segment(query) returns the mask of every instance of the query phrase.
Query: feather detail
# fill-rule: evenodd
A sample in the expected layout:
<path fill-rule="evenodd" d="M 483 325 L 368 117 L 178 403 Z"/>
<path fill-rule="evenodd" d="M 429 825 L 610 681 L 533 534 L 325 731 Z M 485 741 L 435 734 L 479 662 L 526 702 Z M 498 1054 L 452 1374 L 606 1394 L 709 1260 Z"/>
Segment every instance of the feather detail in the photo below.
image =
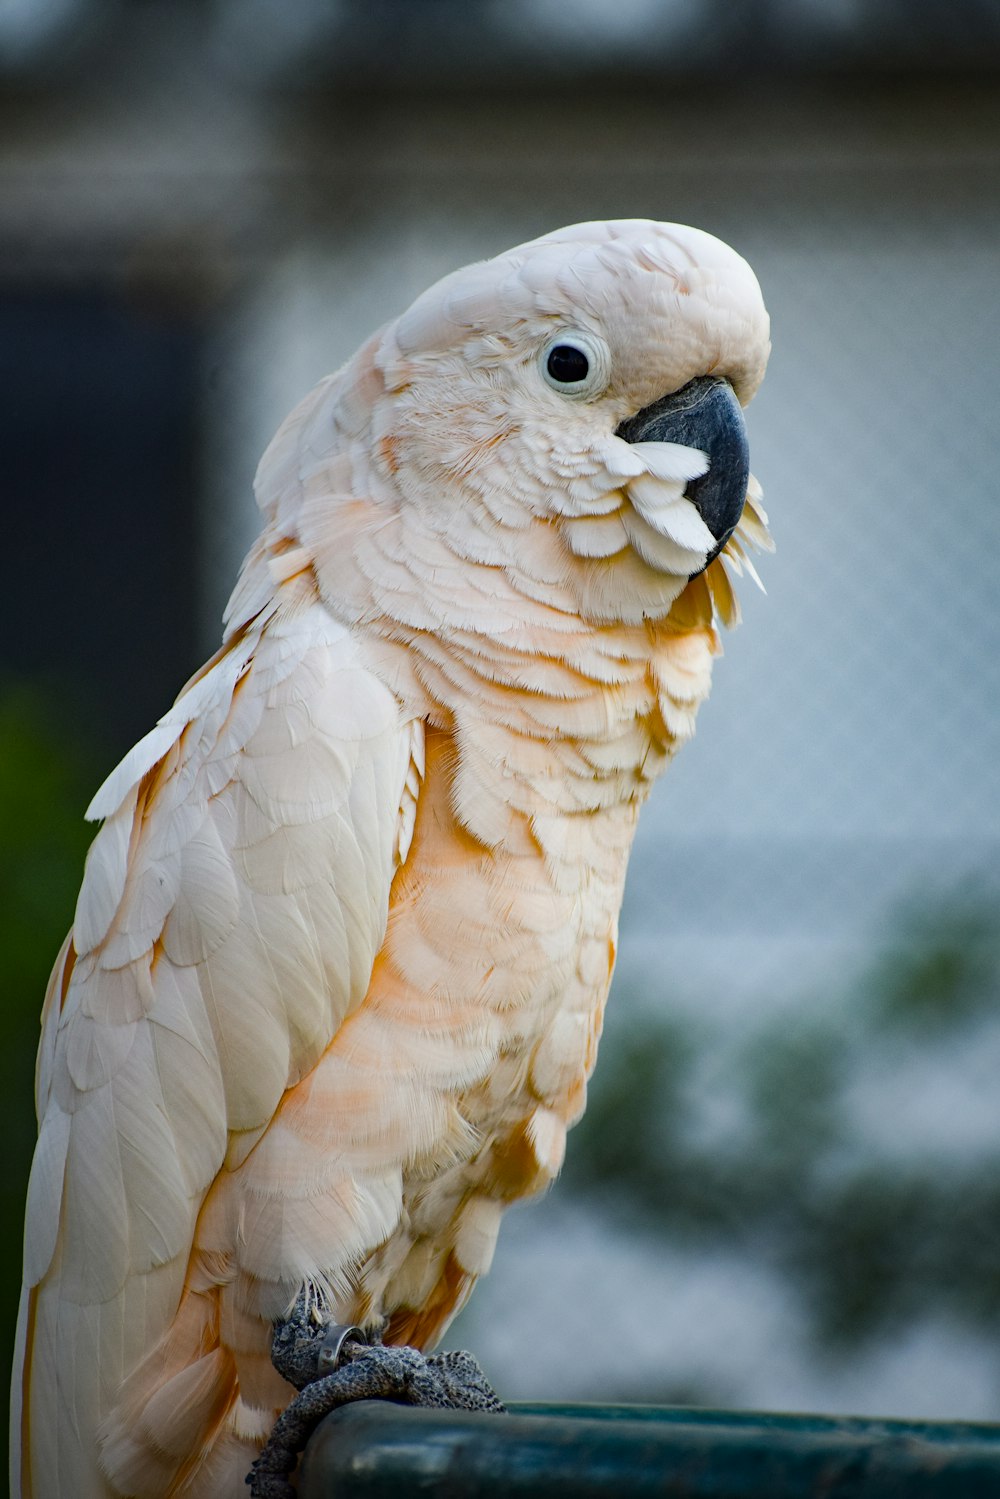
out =
<path fill-rule="evenodd" d="M 33 1225 L 33 1233 L 25 1242 L 24 1285 L 32 1288 L 40 1282 L 47 1272 L 55 1250 L 59 1229 L 59 1205 L 62 1201 L 64 1177 L 68 1151 L 71 1117 L 58 1108 L 47 1111 L 41 1127 L 28 1185 L 26 1215 Z"/>
<path fill-rule="evenodd" d="M 629 543 L 630 538 L 619 510 L 604 516 L 577 518 L 566 527 L 565 532 L 570 548 L 576 556 L 583 558 L 607 558 L 621 552 Z"/>
<path fill-rule="evenodd" d="M 455 1231 L 454 1254 L 463 1270 L 470 1276 L 478 1276 L 487 1273 L 491 1266 L 502 1217 L 502 1209 L 500 1204 L 486 1197 L 477 1195 L 470 1198 L 459 1213 Z"/>
<path fill-rule="evenodd" d="M 762 592 L 766 591 L 747 553 L 750 548 L 760 551 L 774 552 L 774 544 L 768 529 L 767 515 L 761 502 L 761 488 L 754 476 L 750 475 L 748 483 L 748 491 L 741 518 L 733 535 L 724 550 L 724 555 L 745 569 Z"/>
<path fill-rule="evenodd" d="M 698 571 L 703 565 L 709 547 L 695 551 L 679 543 L 667 528 L 674 522 L 673 531 L 685 535 L 685 524 L 678 523 L 679 515 L 662 511 L 657 514 L 655 526 L 647 521 L 641 513 L 626 510 L 622 516 L 623 526 L 635 551 L 649 567 L 660 573 L 683 579 Z M 688 502 L 682 502 L 708 536 L 707 530 Z M 697 535 L 696 527 L 692 526 L 686 532 L 690 535 Z"/>
<path fill-rule="evenodd" d="M 739 624 L 741 616 L 739 603 L 733 588 L 722 558 L 718 557 L 714 560 L 706 571 L 706 579 L 712 598 L 714 611 L 722 624 L 727 628 L 734 628 Z"/>
<path fill-rule="evenodd" d="M 98 821 L 110 817 L 119 810 L 126 796 L 158 762 L 179 737 L 184 725 L 162 720 L 144 738 L 139 741 L 101 785 L 88 807 L 84 817 L 89 821 Z"/>
<path fill-rule="evenodd" d="M 630 482 L 628 493 L 635 511 L 653 528 L 698 557 L 697 566 L 702 565 L 704 557 L 715 547 L 715 539 L 691 502 L 684 498 L 683 491 L 679 486 L 648 477 Z"/>
<path fill-rule="evenodd" d="M 678 628 L 684 630 L 698 630 L 710 627 L 713 619 L 713 606 L 711 593 L 702 573 L 689 580 L 671 607 L 668 618 Z"/>
<path fill-rule="evenodd" d="M 678 487 L 682 490 L 687 483 L 703 475 L 708 471 L 709 463 L 707 456 L 699 450 L 669 442 L 637 442 L 628 445 L 629 451 L 639 459 L 642 465 L 642 471 L 652 476 L 654 480 L 663 481 L 673 489 Z M 629 484 L 630 492 L 635 485 Z M 650 492 L 655 494 L 655 490 L 651 488 Z"/>
<path fill-rule="evenodd" d="M 128 869 L 127 862 L 134 817 L 134 802 L 120 806 L 109 816 L 88 851 L 83 882 L 77 903 L 73 927 L 74 944 L 78 953 L 87 954 L 104 942 L 123 896 Z"/>

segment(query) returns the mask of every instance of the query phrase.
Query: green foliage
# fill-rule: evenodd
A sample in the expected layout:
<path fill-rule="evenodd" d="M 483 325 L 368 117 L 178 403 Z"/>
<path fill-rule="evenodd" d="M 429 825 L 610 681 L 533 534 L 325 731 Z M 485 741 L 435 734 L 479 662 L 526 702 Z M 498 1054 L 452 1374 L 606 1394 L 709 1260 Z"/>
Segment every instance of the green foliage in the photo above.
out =
<path fill-rule="evenodd" d="M 86 849 L 94 833 L 81 815 L 93 785 L 85 770 L 89 755 L 77 742 L 62 740 L 53 709 L 40 694 L 24 687 L 10 687 L 0 693 L 0 934 L 7 999 L 3 1007 L 5 1023 L 14 1015 L 36 1014 L 39 1006 L 38 982 L 45 979 L 72 915 Z"/>
<path fill-rule="evenodd" d="M 588 1183 L 609 1188 L 630 1181 L 633 1199 L 637 1203 L 649 1192 L 657 1204 L 672 1186 L 675 1167 L 671 1144 L 683 1107 L 680 1083 L 691 1054 L 691 1037 L 680 1027 L 663 1022 L 652 1037 L 644 1028 L 638 1035 L 618 1038 L 615 1067 L 602 1071 L 599 1089 L 591 1095 L 585 1116 L 573 1138 L 582 1148 L 574 1153 L 585 1158 Z M 652 1178 L 641 1186 L 634 1178 L 633 1140 L 653 1123 L 661 1149 L 649 1157 Z M 574 1172 L 573 1164 L 567 1163 L 567 1176 Z"/>
<path fill-rule="evenodd" d="M 640 1007 L 619 994 L 584 1118 L 569 1151 L 564 1183 L 577 1195 L 612 1197 L 615 1220 L 679 1245 L 744 1246 L 782 1272 L 808 1308 L 817 1348 L 847 1348 L 927 1312 L 945 1313 L 978 1329 L 1000 1322 L 1000 1140 L 983 1139 L 973 1151 L 949 1152 L 950 1118 L 930 1119 L 932 1137 L 939 1126 L 941 1151 L 910 1147 L 893 1123 L 893 1097 L 948 1067 L 961 1103 L 963 1058 L 970 1052 L 1000 1068 L 1000 939 L 993 914 L 971 898 L 931 910 L 909 909 L 888 925 L 889 936 L 847 992 L 804 995 L 793 1016 L 773 1014 L 735 1039 L 711 1021 L 635 1021 Z M 856 1115 L 858 1078 L 885 1093 L 889 1142 L 867 1139 Z M 699 1088 L 707 1077 L 729 1098 L 729 1127 L 704 1144 Z"/>
<path fill-rule="evenodd" d="M 996 914 L 970 897 L 967 901 L 951 900 L 941 908 L 927 911 L 916 905 L 900 916 L 891 946 L 875 967 L 869 987 L 879 1007 L 878 1016 L 887 1024 L 912 1029 L 949 1031 L 997 1000 L 998 956 L 1000 952 Z"/>

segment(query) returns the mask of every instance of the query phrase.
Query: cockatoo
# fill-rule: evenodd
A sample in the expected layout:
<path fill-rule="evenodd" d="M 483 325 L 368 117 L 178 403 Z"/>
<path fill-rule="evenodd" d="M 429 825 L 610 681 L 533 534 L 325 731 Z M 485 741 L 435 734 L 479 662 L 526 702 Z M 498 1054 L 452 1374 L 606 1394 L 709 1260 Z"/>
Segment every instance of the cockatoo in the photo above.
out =
<path fill-rule="evenodd" d="M 262 458 L 255 487 L 264 522 L 229 603 L 223 645 L 97 792 L 87 816 L 104 822 L 90 850 L 71 932 L 56 961 L 43 1011 L 36 1089 L 40 1131 L 28 1193 L 24 1286 L 14 1374 L 13 1493 L 32 1499 L 244 1495 L 246 1469 L 293 1392 L 269 1361 L 272 1326 L 310 1288 L 341 1322 L 384 1327 L 387 1343 L 434 1344 L 489 1265 L 504 1208 L 555 1178 L 596 1057 L 629 849 L 649 788 L 693 728 L 719 646 L 715 621 L 733 622 L 737 607 L 729 579 L 769 537 L 747 460 L 741 408 L 759 386 L 769 351 L 768 318 L 751 268 L 719 240 L 689 227 L 630 219 L 567 227 L 444 278 L 316 388 L 289 417 Z"/>

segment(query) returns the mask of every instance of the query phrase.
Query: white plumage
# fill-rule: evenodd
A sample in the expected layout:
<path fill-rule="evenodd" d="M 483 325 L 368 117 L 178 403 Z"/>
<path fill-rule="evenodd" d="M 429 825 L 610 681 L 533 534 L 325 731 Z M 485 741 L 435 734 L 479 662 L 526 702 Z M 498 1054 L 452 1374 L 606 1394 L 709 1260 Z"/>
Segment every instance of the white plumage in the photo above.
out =
<path fill-rule="evenodd" d="M 718 647 L 714 620 L 738 613 L 724 563 L 749 567 L 745 547 L 769 543 L 755 488 L 724 554 L 702 571 L 715 539 L 683 491 L 708 465 L 705 455 L 677 444 L 622 441 L 618 424 L 701 374 L 725 376 L 745 403 L 761 380 L 768 350 L 766 317 L 753 274 L 731 250 L 698 231 L 641 220 L 574 226 L 446 278 L 314 391 L 288 419 L 263 459 L 256 484 L 265 524 L 232 597 L 222 649 L 98 791 L 88 815 L 105 821 L 91 849 L 72 931 L 56 963 L 45 1005 L 37 1087 L 40 1133 L 28 1198 L 24 1295 L 14 1379 L 12 1491 L 33 1499 L 240 1495 L 249 1462 L 291 1392 L 269 1364 L 270 1327 L 306 1282 L 324 1290 L 341 1321 L 387 1321 L 391 1340 L 432 1343 L 489 1265 L 504 1206 L 547 1185 L 561 1165 L 567 1128 L 581 1112 L 613 962 L 622 885 L 636 817 L 653 780 L 692 729 Z M 573 399 L 541 378 L 538 354 L 567 329 L 598 351 L 599 387 Z"/>

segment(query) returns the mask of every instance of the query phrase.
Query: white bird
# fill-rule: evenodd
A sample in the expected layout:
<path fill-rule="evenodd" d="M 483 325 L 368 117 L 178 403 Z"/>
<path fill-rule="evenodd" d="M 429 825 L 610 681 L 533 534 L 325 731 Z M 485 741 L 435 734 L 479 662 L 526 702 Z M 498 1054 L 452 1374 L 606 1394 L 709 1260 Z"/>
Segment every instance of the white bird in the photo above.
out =
<path fill-rule="evenodd" d="M 639 808 L 672 754 L 691 734 L 719 646 L 716 626 L 738 613 L 726 568 L 749 567 L 747 545 L 769 545 L 758 489 L 747 477 L 741 410 L 761 382 L 769 350 L 767 313 L 750 267 L 718 239 L 684 226 L 628 219 L 568 227 L 444 278 L 302 402 L 265 452 L 256 482 L 264 524 L 229 603 L 223 645 L 98 791 L 87 816 L 102 820 L 45 1003 L 36 1087 L 40 1132 L 28 1195 L 24 1287 L 14 1375 L 12 1493 L 30 1499 L 244 1495 L 244 1473 L 292 1392 L 269 1362 L 272 1327 L 307 1286 L 344 1322 L 387 1326 L 386 1341 L 433 1345 L 489 1265 L 506 1205 L 545 1187 L 560 1170 L 567 1129 L 582 1113 L 614 960 L 622 886 Z"/>

